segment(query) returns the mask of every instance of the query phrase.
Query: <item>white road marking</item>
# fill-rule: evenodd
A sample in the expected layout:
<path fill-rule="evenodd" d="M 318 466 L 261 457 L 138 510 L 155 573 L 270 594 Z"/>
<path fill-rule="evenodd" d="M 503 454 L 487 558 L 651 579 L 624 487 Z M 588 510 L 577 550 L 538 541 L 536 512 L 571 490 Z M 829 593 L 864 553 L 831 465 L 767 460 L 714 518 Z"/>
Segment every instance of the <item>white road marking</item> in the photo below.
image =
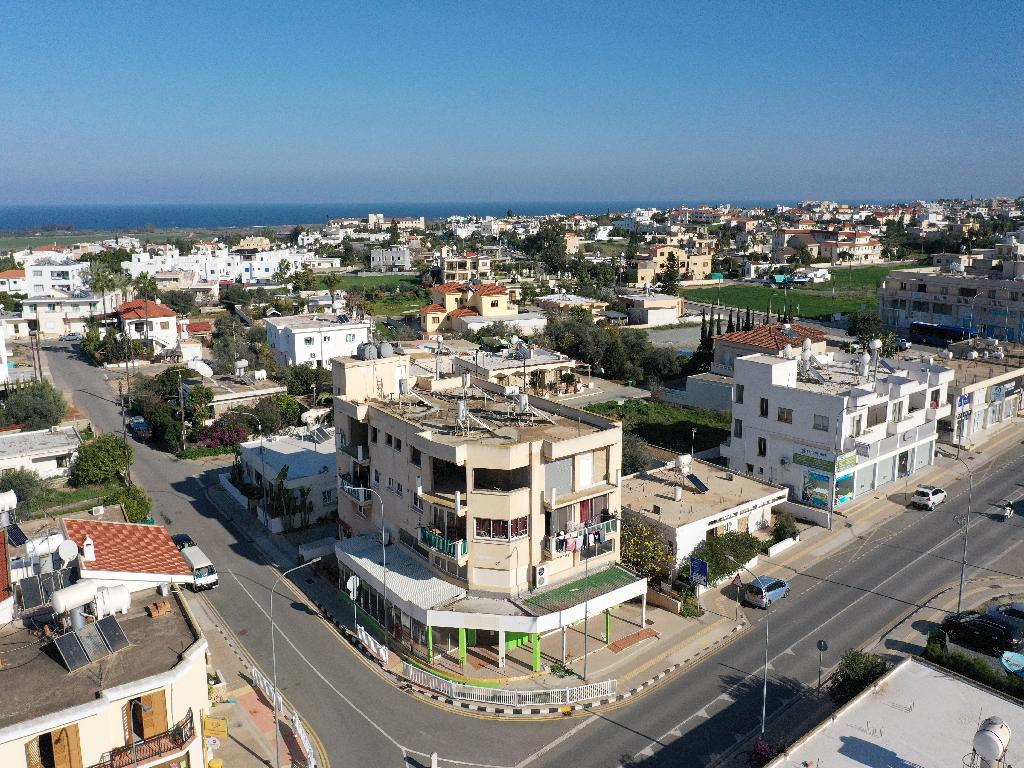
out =
<path fill-rule="evenodd" d="M 515 768 L 524 768 L 551 750 L 574 736 L 580 731 L 599 719 L 597 715 L 592 715 L 580 723 L 516 765 Z"/>

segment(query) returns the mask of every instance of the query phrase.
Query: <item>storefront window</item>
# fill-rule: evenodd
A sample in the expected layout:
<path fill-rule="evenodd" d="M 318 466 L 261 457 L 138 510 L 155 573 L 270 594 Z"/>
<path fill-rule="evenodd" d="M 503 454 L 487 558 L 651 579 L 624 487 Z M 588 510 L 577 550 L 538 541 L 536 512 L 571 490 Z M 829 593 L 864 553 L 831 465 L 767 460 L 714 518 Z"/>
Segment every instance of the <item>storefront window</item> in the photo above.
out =
<path fill-rule="evenodd" d="M 822 508 L 827 508 L 830 494 L 831 476 L 823 473 L 805 469 L 801 490 L 801 499 L 803 503 Z"/>
<path fill-rule="evenodd" d="M 835 504 L 840 504 L 845 503 L 853 499 L 854 495 L 854 478 L 853 473 L 837 478 L 836 482 L 835 497 Z"/>

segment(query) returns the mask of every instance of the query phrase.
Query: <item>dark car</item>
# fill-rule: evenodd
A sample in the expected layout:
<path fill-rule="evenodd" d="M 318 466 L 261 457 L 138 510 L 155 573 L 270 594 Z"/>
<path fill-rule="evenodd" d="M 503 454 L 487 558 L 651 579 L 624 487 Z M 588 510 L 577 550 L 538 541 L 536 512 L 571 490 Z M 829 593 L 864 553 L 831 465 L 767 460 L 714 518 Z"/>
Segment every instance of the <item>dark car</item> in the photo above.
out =
<path fill-rule="evenodd" d="M 171 537 L 177 548 L 180 551 L 188 547 L 195 547 L 197 546 L 194 540 L 187 534 L 179 533 L 180 534 L 175 534 Z"/>
<path fill-rule="evenodd" d="M 1024 602 L 1015 602 L 990 606 L 985 615 L 1001 617 L 1024 627 Z"/>
<path fill-rule="evenodd" d="M 1000 615 L 982 614 L 972 611 L 947 616 L 943 621 L 942 628 L 954 642 L 991 655 L 1000 655 L 1006 651 L 1019 652 L 1024 644 L 1024 624 Z"/>
<path fill-rule="evenodd" d="M 137 437 L 143 441 L 148 440 L 152 434 L 151 428 L 147 421 L 142 416 L 137 416 L 127 419 L 127 428 Z"/>

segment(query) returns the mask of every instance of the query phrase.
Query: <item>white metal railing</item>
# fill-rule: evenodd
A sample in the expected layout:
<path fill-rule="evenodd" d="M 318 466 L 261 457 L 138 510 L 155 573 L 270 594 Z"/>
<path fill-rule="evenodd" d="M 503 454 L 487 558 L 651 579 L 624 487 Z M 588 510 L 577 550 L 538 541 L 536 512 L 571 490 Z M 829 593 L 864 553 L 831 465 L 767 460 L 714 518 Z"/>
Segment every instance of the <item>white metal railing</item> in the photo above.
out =
<path fill-rule="evenodd" d="M 480 687 L 451 681 L 440 677 L 410 664 L 404 663 L 404 676 L 415 684 L 443 694 L 451 698 L 508 706 L 569 705 L 613 695 L 616 690 L 616 680 L 613 679 L 569 688 L 525 690 Z"/>
<path fill-rule="evenodd" d="M 387 666 L 389 662 L 389 652 L 386 646 L 378 642 L 368 633 L 362 625 L 357 626 L 357 635 L 360 641 L 367 649 L 371 654 L 381 661 L 384 666 Z"/>

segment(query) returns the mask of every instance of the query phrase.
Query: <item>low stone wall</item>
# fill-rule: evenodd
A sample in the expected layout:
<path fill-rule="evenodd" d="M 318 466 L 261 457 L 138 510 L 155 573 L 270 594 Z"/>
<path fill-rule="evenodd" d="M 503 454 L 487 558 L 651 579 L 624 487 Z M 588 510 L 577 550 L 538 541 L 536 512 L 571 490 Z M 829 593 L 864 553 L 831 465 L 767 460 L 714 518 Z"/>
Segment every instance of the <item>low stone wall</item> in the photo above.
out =
<path fill-rule="evenodd" d="M 788 538 L 778 542 L 769 547 L 767 554 L 768 557 L 772 557 L 788 549 L 796 544 L 801 540 L 799 534 L 794 537 Z"/>
<path fill-rule="evenodd" d="M 668 611 L 675 614 L 681 613 L 682 602 L 660 592 L 648 588 L 646 597 L 648 604 Z"/>
<path fill-rule="evenodd" d="M 829 528 L 829 524 L 830 516 L 828 510 L 805 505 L 792 501 L 786 501 L 781 504 L 780 508 L 791 513 L 796 519 L 816 525 L 820 527 Z"/>

